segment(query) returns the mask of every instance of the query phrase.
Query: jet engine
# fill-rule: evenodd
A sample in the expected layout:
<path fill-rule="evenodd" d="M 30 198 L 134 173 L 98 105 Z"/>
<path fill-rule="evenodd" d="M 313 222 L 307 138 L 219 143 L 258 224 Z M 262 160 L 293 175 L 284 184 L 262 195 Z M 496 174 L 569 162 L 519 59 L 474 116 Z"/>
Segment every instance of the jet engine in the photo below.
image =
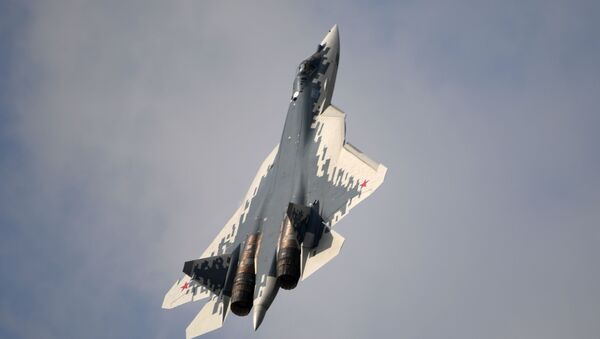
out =
<path fill-rule="evenodd" d="M 258 234 L 250 234 L 246 240 L 243 250 L 240 254 L 240 257 L 232 288 L 231 301 L 230 309 L 235 314 L 239 316 L 244 316 L 248 314 L 252 308 L 253 304 L 256 275 L 255 270 L 255 257 L 258 244 L 259 236 Z"/>
<path fill-rule="evenodd" d="M 276 266 L 277 278 L 281 287 L 282 288 L 288 290 L 295 288 L 299 280 L 301 271 L 300 260 L 301 251 L 297 232 L 288 215 L 286 215 L 284 219 L 281 233 L 279 241 L 279 249 L 277 255 L 277 262 Z"/>

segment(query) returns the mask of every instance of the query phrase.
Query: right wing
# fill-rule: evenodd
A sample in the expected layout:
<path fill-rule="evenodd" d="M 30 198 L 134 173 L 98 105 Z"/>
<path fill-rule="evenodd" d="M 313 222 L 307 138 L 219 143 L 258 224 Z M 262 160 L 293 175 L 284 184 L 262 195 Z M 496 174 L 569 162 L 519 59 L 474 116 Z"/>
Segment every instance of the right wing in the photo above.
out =
<path fill-rule="evenodd" d="M 304 279 L 326 264 L 338 254 L 344 241 L 343 237 L 330 229 L 338 222 L 353 208 L 369 196 L 383 183 L 387 169 L 385 166 L 371 159 L 349 143 L 345 142 L 345 113 L 330 104 L 315 120 L 314 127 L 318 130 L 314 141 L 318 143 L 316 155 L 316 174 L 310 178 L 310 201 L 318 201 L 320 205 L 320 214 L 326 227 L 326 231 L 317 246 L 308 253 L 303 253 L 303 262 L 304 266 L 302 277 Z"/>
<path fill-rule="evenodd" d="M 194 338 L 222 327 L 227 313 L 228 302 L 216 296 L 212 296 L 210 301 L 206 303 L 186 329 L 186 339 Z"/>
<path fill-rule="evenodd" d="M 314 126 L 317 130 L 315 140 L 318 144 L 317 153 L 316 174 L 310 178 L 310 201 L 319 201 L 321 205 L 321 215 L 327 226 L 331 227 L 345 216 L 353 208 L 369 196 L 383 183 L 387 168 L 383 165 L 371 159 L 345 140 L 345 113 L 331 105 L 326 108 L 324 112 L 315 119 Z"/>
<path fill-rule="evenodd" d="M 324 207 L 322 215 L 327 224 L 331 227 L 341 220 L 349 211 L 369 196 L 383 183 L 387 168 L 383 165 L 371 159 L 351 144 L 346 142 L 340 152 L 336 162 L 337 172 L 336 185 L 347 185 L 349 192 L 352 188 L 358 191 L 358 195 L 345 200 L 346 195 L 333 190 L 327 197 L 327 203 Z"/>
<path fill-rule="evenodd" d="M 260 187 L 263 183 L 275 159 L 279 145 L 277 145 L 262 163 L 249 189 L 246 194 L 241 206 L 236 210 L 232 216 L 212 242 L 201 255 L 200 258 L 213 257 L 222 255 L 231 252 L 237 238 L 240 225 L 243 225 L 250 210 L 250 206 Z M 197 301 L 209 297 L 211 293 L 210 289 L 202 285 L 191 279 L 189 275 L 184 275 L 178 279 L 165 295 L 162 307 L 166 309 L 170 309 L 192 301 Z"/>

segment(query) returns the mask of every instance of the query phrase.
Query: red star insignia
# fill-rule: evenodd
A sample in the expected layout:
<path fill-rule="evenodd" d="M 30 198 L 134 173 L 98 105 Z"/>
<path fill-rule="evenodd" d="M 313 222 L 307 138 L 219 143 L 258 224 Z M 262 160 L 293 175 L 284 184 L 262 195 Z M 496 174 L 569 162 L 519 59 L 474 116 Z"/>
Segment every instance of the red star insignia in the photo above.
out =
<path fill-rule="evenodd" d="M 186 282 L 180 287 L 182 291 L 187 289 L 188 287 L 189 289 L 189 285 L 188 282 Z"/>
<path fill-rule="evenodd" d="M 363 180 L 362 184 L 360 185 L 363 189 L 364 188 L 367 186 L 367 182 L 369 182 L 365 179 L 366 180 Z"/>

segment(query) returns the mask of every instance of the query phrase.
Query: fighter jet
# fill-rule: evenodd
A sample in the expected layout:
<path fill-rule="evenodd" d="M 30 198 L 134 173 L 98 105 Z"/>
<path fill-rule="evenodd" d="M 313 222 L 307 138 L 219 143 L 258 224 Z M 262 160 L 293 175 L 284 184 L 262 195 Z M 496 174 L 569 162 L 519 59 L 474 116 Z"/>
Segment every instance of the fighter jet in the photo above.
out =
<path fill-rule="evenodd" d="M 255 331 L 261 324 L 279 289 L 290 290 L 296 287 L 299 281 L 307 278 L 339 253 L 344 240 L 333 228 L 350 210 L 370 195 L 383 183 L 387 168 L 364 154 L 345 140 L 345 113 L 331 104 L 339 61 L 340 46 L 338 28 L 333 26 L 311 56 L 301 62 L 294 79 L 292 93 L 281 139 L 261 165 L 242 203 L 213 241 L 198 259 L 184 262 L 183 277 L 177 280 L 164 297 L 163 308 L 170 309 L 189 302 L 210 298 L 186 330 L 186 338 L 193 338 L 221 327 L 230 311 L 239 316 L 247 316 L 253 309 L 253 324 Z"/>

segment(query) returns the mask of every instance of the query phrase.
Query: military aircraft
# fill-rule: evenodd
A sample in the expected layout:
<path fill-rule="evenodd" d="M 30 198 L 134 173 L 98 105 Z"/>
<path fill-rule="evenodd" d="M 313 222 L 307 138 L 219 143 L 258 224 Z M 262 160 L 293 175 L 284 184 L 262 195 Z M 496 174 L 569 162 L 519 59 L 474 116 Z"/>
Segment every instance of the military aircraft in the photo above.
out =
<path fill-rule="evenodd" d="M 246 316 L 253 308 L 253 324 L 255 330 L 259 327 L 280 288 L 287 290 L 295 288 L 300 279 L 306 279 L 338 254 L 345 239 L 332 229 L 348 212 L 375 191 L 383 182 L 387 168 L 368 157 L 345 140 L 345 113 L 331 104 L 339 60 L 340 45 L 337 25 L 331 28 L 312 55 L 300 63 L 293 84 L 293 88 L 282 136 L 280 141 L 262 163 L 242 203 L 218 235 L 198 259 L 185 262 L 183 268 L 184 276 L 176 281 L 164 297 L 163 308 L 170 309 L 188 302 L 210 298 L 186 330 L 186 338 L 193 338 L 221 327 L 230 311 L 239 316 Z"/>

